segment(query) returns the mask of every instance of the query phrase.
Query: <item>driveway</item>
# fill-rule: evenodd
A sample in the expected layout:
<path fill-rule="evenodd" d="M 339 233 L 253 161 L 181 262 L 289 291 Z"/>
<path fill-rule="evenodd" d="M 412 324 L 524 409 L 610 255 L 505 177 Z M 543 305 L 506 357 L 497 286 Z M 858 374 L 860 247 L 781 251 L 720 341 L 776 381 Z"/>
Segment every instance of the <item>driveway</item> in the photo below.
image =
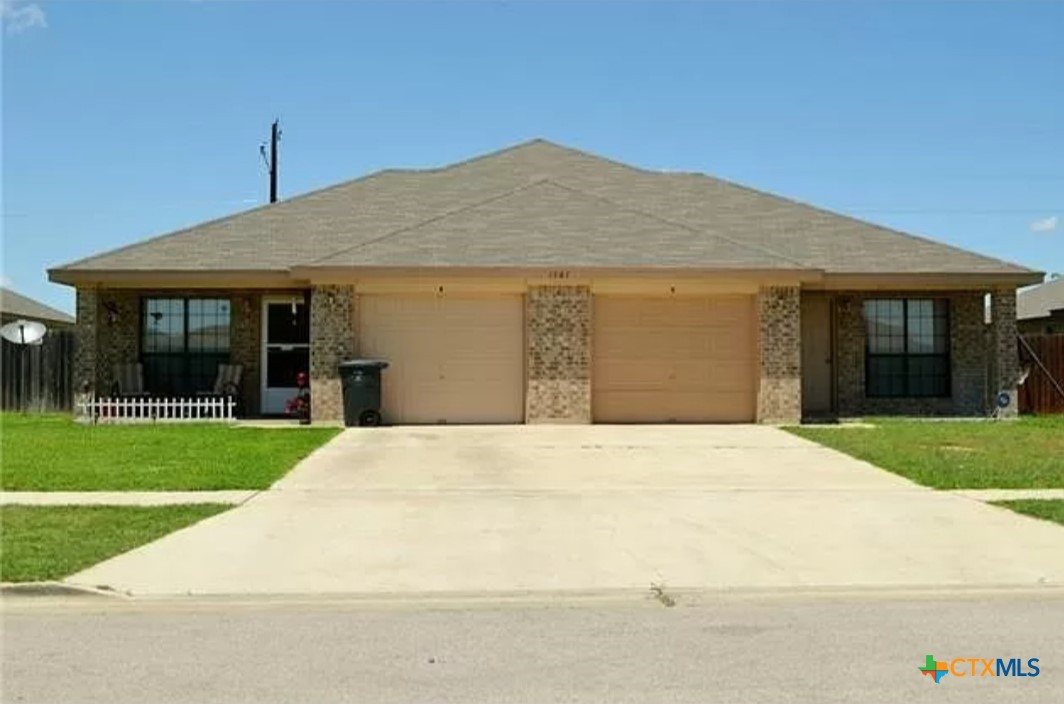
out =
<path fill-rule="evenodd" d="M 68 581 L 150 595 L 195 594 L 450 593 L 645 590 L 653 583 L 676 589 L 773 589 L 803 587 L 899 587 L 1064 584 L 1064 529 L 969 499 L 929 490 L 836 452 L 772 428 L 756 426 L 521 426 L 513 427 L 407 427 L 347 430 L 307 459 L 278 484 L 239 507 L 75 575 Z"/>

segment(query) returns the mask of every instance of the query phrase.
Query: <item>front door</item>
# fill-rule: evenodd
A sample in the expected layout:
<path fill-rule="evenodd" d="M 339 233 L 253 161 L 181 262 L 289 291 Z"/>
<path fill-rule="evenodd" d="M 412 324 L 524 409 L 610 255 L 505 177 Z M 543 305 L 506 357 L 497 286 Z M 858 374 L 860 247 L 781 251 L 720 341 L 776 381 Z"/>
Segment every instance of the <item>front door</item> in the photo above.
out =
<path fill-rule="evenodd" d="M 286 402 L 296 395 L 298 388 L 296 382 L 297 375 L 302 372 L 309 374 L 309 320 L 307 307 L 302 296 L 297 295 L 291 297 L 265 298 L 263 304 L 263 365 L 262 414 L 284 414 Z"/>
<path fill-rule="evenodd" d="M 833 373 L 833 328 L 832 299 L 826 294 L 802 292 L 801 301 L 802 406 L 803 416 L 813 418 L 831 416 L 834 410 Z"/>

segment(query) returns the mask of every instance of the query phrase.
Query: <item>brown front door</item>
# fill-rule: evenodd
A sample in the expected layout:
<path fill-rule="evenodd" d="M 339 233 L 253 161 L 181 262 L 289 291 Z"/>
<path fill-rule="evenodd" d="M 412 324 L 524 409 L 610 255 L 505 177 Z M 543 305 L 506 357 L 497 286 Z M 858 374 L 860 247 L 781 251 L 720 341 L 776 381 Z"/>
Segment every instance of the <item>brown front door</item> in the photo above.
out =
<path fill-rule="evenodd" d="M 829 416 L 834 412 L 833 373 L 832 299 L 828 294 L 803 293 L 801 299 L 802 377 L 802 406 L 803 416 Z"/>

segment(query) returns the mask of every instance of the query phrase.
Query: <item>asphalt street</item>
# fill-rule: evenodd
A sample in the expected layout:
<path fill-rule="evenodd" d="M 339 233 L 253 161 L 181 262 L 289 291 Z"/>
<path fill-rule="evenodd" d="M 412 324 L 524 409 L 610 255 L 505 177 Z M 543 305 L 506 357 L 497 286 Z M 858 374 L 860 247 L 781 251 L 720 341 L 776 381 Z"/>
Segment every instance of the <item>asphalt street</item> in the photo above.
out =
<path fill-rule="evenodd" d="M 1064 702 L 1064 591 L 1043 590 L 969 593 L 843 593 L 732 595 L 678 595 L 671 609 L 650 596 L 532 601 L 378 602 L 333 600 L 190 601 L 138 602 L 93 598 L 60 599 L 9 597 L 3 602 L 3 702 L 159 702 L 548 702 Z M 929 653 L 936 658 L 1039 658 L 1038 677 L 946 677 L 938 685 L 918 671 Z"/>

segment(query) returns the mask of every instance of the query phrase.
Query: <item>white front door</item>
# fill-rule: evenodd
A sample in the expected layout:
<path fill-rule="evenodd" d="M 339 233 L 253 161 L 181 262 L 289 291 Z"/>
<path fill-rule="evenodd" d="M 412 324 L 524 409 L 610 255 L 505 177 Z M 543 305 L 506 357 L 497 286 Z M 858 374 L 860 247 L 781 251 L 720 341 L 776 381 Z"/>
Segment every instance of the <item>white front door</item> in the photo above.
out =
<path fill-rule="evenodd" d="M 302 296 L 295 295 L 286 297 L 270 297 L 263 300 L 263 345 L 262 356 L 263 364 L 261 413 L 266 414 L 284 414 L 286 402 L 297 394 L 296 376 L 301 372 L 309 375 L 309 312 Z"/>

